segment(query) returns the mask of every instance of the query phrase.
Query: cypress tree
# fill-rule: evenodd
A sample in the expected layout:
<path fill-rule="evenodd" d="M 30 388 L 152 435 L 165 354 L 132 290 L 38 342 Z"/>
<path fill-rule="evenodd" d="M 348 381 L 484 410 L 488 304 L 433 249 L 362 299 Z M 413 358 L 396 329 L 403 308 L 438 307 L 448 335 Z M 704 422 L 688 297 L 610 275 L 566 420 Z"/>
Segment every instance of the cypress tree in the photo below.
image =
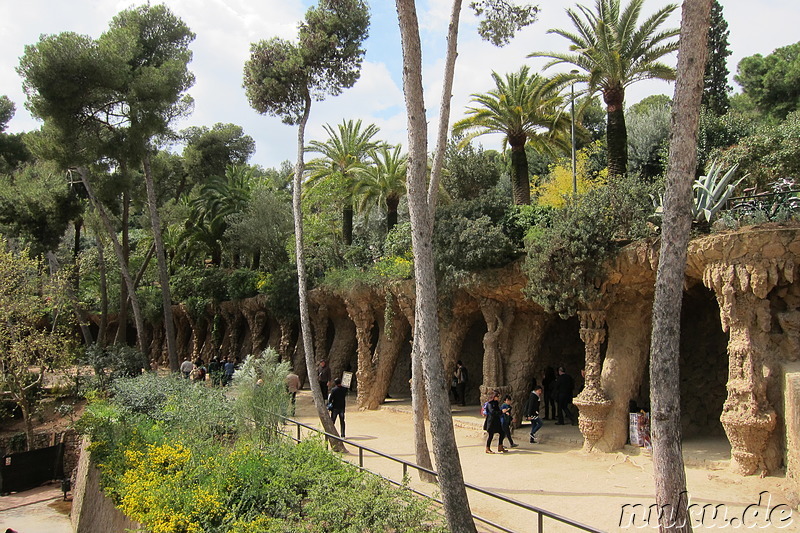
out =
<path fill-rule="evenodd" d="M 704 87 L 702 99 L 703 106 L 718 116 L 726 114 L 730 106 L 728 94 L 733 89 L 728 83 L 729 71 L 727 67 L 727 58 L 730 54 L 728 38 L 730 33 L 727 22 L 724 18 L 721 5 L 718 0 L 714 0 L 712 4 L 710 26 L 707 39 L 708 57 L 704 77 Z"/>

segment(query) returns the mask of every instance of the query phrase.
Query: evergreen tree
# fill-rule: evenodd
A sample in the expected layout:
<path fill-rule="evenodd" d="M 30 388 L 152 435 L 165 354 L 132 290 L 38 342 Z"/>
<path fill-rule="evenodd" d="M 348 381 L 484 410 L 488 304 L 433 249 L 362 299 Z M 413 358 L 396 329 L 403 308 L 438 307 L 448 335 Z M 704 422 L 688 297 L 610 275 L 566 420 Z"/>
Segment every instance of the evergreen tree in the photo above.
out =
<path fill-rule="evenodd" d="M 703 106 L 718 116 L 726 114 L 730 106 L 728 94 L 733 89 L 728 83 L 729 71 L 727 67 L 727 57 L 731 55 L 728 39 L 730 33 L 727 22 L 724 18 L 721 5 L 718 0 L 712 2 L 710 26 L 707 39 L 708 55 L 704 77 L 704 87 L 702 99 Z"/>

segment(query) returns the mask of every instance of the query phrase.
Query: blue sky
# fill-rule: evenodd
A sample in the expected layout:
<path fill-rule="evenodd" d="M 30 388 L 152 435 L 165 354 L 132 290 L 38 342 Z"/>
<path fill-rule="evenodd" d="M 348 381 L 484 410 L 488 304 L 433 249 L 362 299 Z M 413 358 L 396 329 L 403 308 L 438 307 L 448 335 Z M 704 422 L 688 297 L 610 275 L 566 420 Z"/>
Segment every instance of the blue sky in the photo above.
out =
<path fill-rule="evenodd" d="M 304 0 L 167 0 L 163 2 L 196 33 L 191 68 L 197 79 L 190 93 L 196 101 L 193 115 L 175 125 L 179 128 L 195 125 L 211 126 L 218 122 L 239 124 L 255 139 L 257 151 L 251 162 L 270 167 L 295 158 L 296 128 L 284 125 L 276 118 L 258 115 L 248 104 L 242 86 L 242 67 L 248 56 L 250 43 L 276 36 L 293 39 L 297 25 L 312 2 Z M 389 142 L 406 144 L 405 112 L 402 91 L 401 49 L 394 1 L 378 0 L 371 2 L 372 25 L 360 81 L 341 95 L 313 105 L 306 139 L 326 139 L 321 126 L 355 118 L 380 126 L 380 137 Z M 0 94 L 6 94 L 17 104 L 17 114 L 8 126 L 11 132 L 35 130 L 39 125 L 25 111 L 21 81 L 15 71 L 26 44 L 36 44 L 40 35 L 70 31 L 97 37 L 104 31 L 115 14 L 133 4 L 129 1 L 103 0 L 0 0 Z M 462 117 L 471 94 L 491 89 L 491 71 L 502 73 L 517 71 L 523 63 L 538 71 L 545 61 L 525 58 L 528 53 L 539 50 L 565 50 L 565 39 L 545 33 L 551 28 L 570 28 L 564 9 L 582 3 L 593 7 L 594 0 L 551 0 L 539 2 L 539 20 L 521 32 L 506 48 L 496 48 L 476 37 L 476 20 L 466 1 L 462 12 L 451 122 Z M 740 1 L 722 1 L 731 34 L 729 68 L 733 73 L 740 58 L 758 53 L 764 54 L 797 41 L 796 23 L 800 18 L 800 3 L 795 0 L 770 0 L 753 3 Z M 425 94 L 431 129 L 437 126 L 446 31 L 450 8 L 450 0 L 422 0 L 417 2 L 422 30 Z M 630 87 L 625 102 L 628 106 L 651 94 L 672 94 L 673 86 L 665 82 L 645 82 Z M 484 137 L 479 140 L 487 147 L 500 148 L 500 137 Z M 645 0 L 646 13 L 666 4 L 660 0 Z M 679 27 L 679 9 L 671 18 L 669 26 Z"/>

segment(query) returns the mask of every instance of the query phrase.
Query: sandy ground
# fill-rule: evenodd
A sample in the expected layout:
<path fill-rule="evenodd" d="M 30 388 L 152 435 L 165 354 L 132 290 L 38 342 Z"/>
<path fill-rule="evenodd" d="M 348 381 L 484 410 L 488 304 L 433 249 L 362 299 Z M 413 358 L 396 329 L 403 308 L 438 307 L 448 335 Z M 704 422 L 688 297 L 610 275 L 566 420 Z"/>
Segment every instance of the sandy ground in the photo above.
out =
<path fill-rule="evenodd" d="M 654 503 L 653 462 L 643 449 L 629 447 L 616 454 L 585 453 L 580 450 L 582 439 L 576 426 L 556 426 L 549 420 L 538 434 L 540 443 L 528 443 L 529 425 L 515 430 L 514 439 L 519 446 L 504 454 L 484 454 L 485 438 L 478 406 L 453 406 L 454 425 L 465 481 L 484 489 L 572 519 L 604 531 L 628 531 L 645 527 L 643 509 L 635 517 L 629 505 L 642 504 L 646 507 Z M 724 438 L 685 441 L 684 452 L 690 501 L 696 504 L 695 530 L 727 527 L 737 529 L 752 525 L 758 530 L 800 532 L 800 511 L 788 506 L 785 479 L 780 475 L 763 478 L 738 476 L 728 471 L 730 448 Z M 352 407 L 355 399 L 351 396 L 347 399 L 351 406 L 346 414 L 348 441 L 408 461 L 415 462 L 410 403 L 409 399 L 390 399 L 378 411 L 359 411 Z M 0 497 L 0 532 L 10 527 L 21 533 L 66 533 L 71 531 L 68 515 L 70 502 L 63 503 L 59 485 L 51 485 L 23 493 Z M 534 513 L 471 491 L 469 495 L 473 513 L 513 531 L 537 531 L 537 517 Z M 360 455 L 364 466 L 400 482 L 403 475 L 402 467 L 367 450 Z M 309 391 L 300 391 L 297 401 L 297 420 L 320 427 Z M 411 472 L 411 486 L 428 494 L 436 493 L 436 486 L 421 481 Z M 547 533 L 576 530 L 545 517 L 544 529 Z M 359 463 L 359 450 L 351 444 L 346 455 L 347 460 Z M 713 517 L 709 508 L 701 521 L 702 505 L 719 505 L 717 517 Z M 496 528 L 478 523 L 481 531 L 494 532 Z"/>
<path fill-rule="evenodd" d="M 20 533 L 71 533 L 72 529 L 69 514 L 71 506 L 71 498 L 64 502 L 59 483 L 44 486 L 24 492 L 0 497 L 0 532 L 10 527 Z"/>
<path fill-rule="evenodd" d="M 623 510 L 624 504 L 649 506 L 655 503 L 652 459 L 643 449 L 629 447 L 616 454 L 586 453 L 581 451 L 582 438 L 576 426 L 557 426 L 549 420 L 537 435 L 540 442 L 529 444 L 527 423 L 515 431 L 514 438 L 518 446 L 507 453 L 489 455 L 484 452 L 486 438 L 478 406 L 452 406 L 454 423 L 461 462 L 466 482 L 605 531 L 622 531 L 644 526 L 644 510 L 637 521 L 631 506 Z M 739 521 L 744 512 L 745 525 L 764 526 L 764 530 L 800 531 L 800 511 L 789 507 L 785 490 L 787 485 L 782 475 L 763 478 L 738 476 L 729 471 L 730 447 L 724 438 L 687 441 L 684 445 L 688 489 L 691 503 L 697 503 L 695 529 L 743 526 Z M 392 399 L 377 411 L 360 411 L 352 408 L 346 413 L 348 441 L 413 462 L 415 458 L 411 419 L 410 400 Z M 513 531 L 536 531 L 536 514 L 473 492 L 469 495 L 473 512 Z M 365 451 L 363 455 L 364 466 L 396 480 L 402 479 L 402 467 Z M 298 396 L 297 419 L 320 427 L 308 390 Z M 577 531 L 545 517 L 544 531 Z M 435 491 L 435 486 L 418 481 L 416 476 L 412 476 L 412 486 L 430 494 Z M 702 518 L 702 506 L 707 504 L 720 505 L 715 519 L 709 507 Z M 347 458 L 355 462 L 359 460 L 358 449 L 350 445 Z M 766 522 L 768 511 L 773 509 L 772 522 Z M 482 531 L 497 531 L 484 525 Z"/>

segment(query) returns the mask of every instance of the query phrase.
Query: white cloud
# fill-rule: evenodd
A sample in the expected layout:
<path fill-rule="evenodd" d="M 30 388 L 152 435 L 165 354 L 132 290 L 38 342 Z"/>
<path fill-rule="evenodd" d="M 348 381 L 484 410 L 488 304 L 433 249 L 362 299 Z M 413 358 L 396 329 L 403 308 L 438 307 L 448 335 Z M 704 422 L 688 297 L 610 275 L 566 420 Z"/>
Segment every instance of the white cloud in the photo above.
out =
<path fill-rule="evenodd" d="M 194 115 L 179 125 L 212 125 L 217 122 L 230 122 L 241 125 L 256 140 L 257 152 L 253 162 L 275 167 L 283 160 L 296 158 L 296 128 L 285 126 L 277 118 L 260 116 L 248 106 L 242 86 L 242 68 L 249 55 L 250 43 L 276 36 L 291 39 L 311 0 L 166 0 L 166 4 L 197 34 L 191 67 L 197 83 L 190 91 L 196 102 Z M 307 138 L 323 136 L 322 124 L 357 118 L 379 125 L 382 139 L 407 145 L 404 101 L 401 88 L 401 63 L 396 14 L 392 7 L 373 0 L 371 38 L 367 42 L 368 54 L 359 83 L 339 96 L 313 105 Z M 70 31 L 99 37 L 115 14 L 131 5 L 131 0 L 74 0 L 58 2 L 50 0 L 28 0 L 24 2 L 0 1 L 0 33 L 4 40 L 0 52 L 0 94 L 7 94 L 17 105 L 17 114 L 8 127 L 12 131 L 27 131 L 39 127 L 25 112 L 21 81 L 14 70 L 26 44 L 36 44 L 40 35 Z M 476 20 L 466 1 L 461 16 L 458 57 L 450 123 L 461 118 L 471 94 L 492 88 L 491 70 L 502 74 L 517 71 L 523 63 L 538 71 L 545 61 L 525 57 L 534 50 L 565 50 L 565 39 L 545 32 L 551 28 L 571 28 L 563 8 L 581 3 L 592 6 L 589 0 L 555 0 L 540 3 L 539 21 L 521 32 L 506 48 L 497 48 L 481 41 L 475 32 Z M 727 1 L 723 10 L 730 27 L 730 48 L 733 53 L 727 64 L 733 74 L 739 59 L 757 53 L 770 54 L 775 48 L 797 42 L 795 24 L 800 18 L 800 3 L 788 0 L 766 0 L 756 5 Z M 424 78 L 429 124 L 433 135 L 438 115 L 447 26 L 450 13 L 450 0 L 418 1 L 423 46 Z M 626 100 L 629 105 L 652 93 L 672 94 L 673 86 L 664 82 L 644 82 L 630 87 Z M 645 14 L 664 5 L 666 0 L 646 0 Z M 499 140 L 481 139 L 488 147 L 499 147 Z M 676 11 L 668 26 L 677 26 L 681 15 Z"/>

